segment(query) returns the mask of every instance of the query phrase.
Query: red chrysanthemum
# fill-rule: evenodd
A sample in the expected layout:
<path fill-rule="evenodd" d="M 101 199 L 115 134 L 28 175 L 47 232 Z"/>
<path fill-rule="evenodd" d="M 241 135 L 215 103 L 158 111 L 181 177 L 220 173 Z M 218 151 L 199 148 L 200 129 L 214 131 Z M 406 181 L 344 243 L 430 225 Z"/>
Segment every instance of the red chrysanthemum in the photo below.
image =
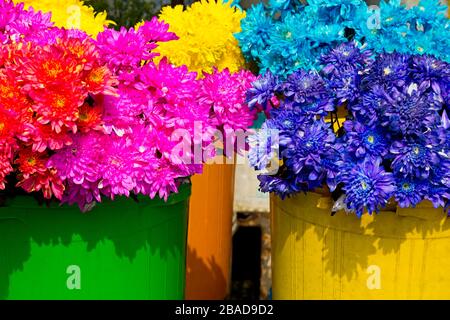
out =
<path fill-rule="evenodd" d="M 3 147 L 2 146 L 2 150 L 7 158 L 11 158 L 14 150 L 17 143 L 15 138 L 18 133 L 20 128 L 17 115 L 14 113 L 0 108 L 0 143 Z"/>
<path fill-rule="evenodd" d="M 102 117 L 103 111 L 102 107 L 97 105 L 95 106 L 91 106 L 86 103 L 79 109 L 79 118 L 77 124 L 78 130 L 85 133 L 91 130 L 102 130 L 103 128 L 102 126 L 103 122 Z"/>
<path fill-rule="evenodd" d="M 118 84 L 116 78 L 112 74 L 108 67 L 104 66 L 95 66 L 84 74 L 83 80 L 86 86 L 87 91 L 91 94 L 96 95 L 102 93 L 104 94 L 115 95 L 117 94 L 116 89 L 113 88 Z"/>
<path fill-rule="evenodd" d="M 55 44 L 37 48 L 33 50 L 33 56 L 19 59 L 18 63 L 21 69 L 21 79 L 25 81 L 26 85 L 24 87 L 27 91 L 32 88 L 37 89 L 47 88 L 50 86 L 56 87 L 65 86 L 68 84 L 76 85 L 75 84 L 81 85 L 81 76 L 84 66 L 77 60 L 73 54 L 70 54 L 63 48 Z"/>
<path fill-rule="evenodd" d="M 57 45 L 64 49 L 67 54 L 71 54 L 77 60 L 79 65 L 83 66 L 83 70 L 87 70 L 91 69 L 99 58 L 99 53 L 92 38 L 87 37 L 83 39 L 75 38 L 70 38 L 66 36 L 66 37 L 57 40 Z"/>
<path fill-rule="evenodd" d="M 39 123 L 35 123 L 31 141 L 32 147 L 33 152 L 43 152 L 48 149 L 56 151 L 62 148 L 71 144 L 72 140 L 67 129 L 62 131 L 58 133 L 53 131 L 51 127 L 47 125 L 43 125 Z"/>
<path fill-rule="evenodd" d="M 46 87 L 48 88 L 37 90 L 33 90 L 30 92 L 30 96 L 33 100 L 32 110 L 36 112 L 36 118 L 39 123 L 44 124 L 50 124 L 52 129 L 58 133 L 62 132 L 64 126 L 71 129 L 75 133 L 77 129 L 76 124 L 79 114 L 79 108 L 83 105 L 85 98 L 81 92 L 67 84 L 65 84 L 58 87 L 52 88 Z"/>
<path fill-rule="evenodd" d="M 17 177 L 19 181 L 16 186 L 22 188 L 28 193 L 41 191 L 46 199 L 50 199 L 54 195 L 57 199 L 61 199 L 64 191 L 64 186 L 55 169 L 53 168 L 47 168 L 48 156 L 44 153 L 38 153 L 28 149 L 24 149 L 19 152 L 19 156 L 15 162 L 18 166 L 19 173 Z"/>

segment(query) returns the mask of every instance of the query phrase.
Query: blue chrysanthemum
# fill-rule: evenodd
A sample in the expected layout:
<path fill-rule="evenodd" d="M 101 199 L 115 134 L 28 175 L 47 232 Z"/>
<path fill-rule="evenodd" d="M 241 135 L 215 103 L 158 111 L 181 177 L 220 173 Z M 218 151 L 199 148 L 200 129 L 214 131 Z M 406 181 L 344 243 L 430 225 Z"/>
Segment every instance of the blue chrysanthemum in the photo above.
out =
<path fill-rule="evenodd" d="M 345 202 L 348 208 L 356 212 L 357 216 L 361 216 L 364 211 L 365 207 L 370 214 L 378 212 L 379 208 L 385 206 L 395 190 L 395 181 L 392 173 L 386 172 L 381 165 L 381 159 L 374 160 L 369 158 L 368 160 L 354 165 L 351 169 L 342 176 L 343 189 L 346 194 Z"/>
<path fill-rule="evenodd" d="M 439 104 L 433 102 L 429 94 L 418 88 L 415 83 L 405 87 L 401 91 L 394 87 L 389 91 L 384 93 L 384 98 L 380 107 L 381 112 L 383 112 L 384 119 L 381 125 L 386 126 L 394 132 L 400 132 L 405 135 L 418 134 L 425 132 L 431 127 L 435 126 L 440 120 L 438 112 L 440 108 Z"/>
<path fill-rule="evenodd" d="M 247 102 L 250 108 L 253 109 L 258 106 L 261 106 L 265 110 L 270 109 L 269 106 L 271 98 L 273 97 L 277 89 L 277 85 L 278 81 L 276 77 L 274 77 L 272 73 L 268 71 L 254 82 L 252 87 L 247 92 Z"/>
<path fill-rule="evenodd" d="M 394 155 L 394 159 L 392 162 L 392 168 L 396 174 L 407 176 L 412 176 L 420 178 L 428 178 L 434 167 L 439 165 L 439 157 L 431 143 L 422 140 L 414 141 L 402 140 L 404 141 L 394 141 L 389 151 Z"/>
<path fill-rule="evenodd" d="M 353 121 L 347 121 L 343 124 L 346 131 L 345 139 L 346 137 L 346 149 L 357 158 L 361 158 L 372 157 L 376 158 L 385 156 L 389 149 L 387 139 L 385 135 L 380 128 L 374 127 L 368 127 L 361 123 Z"/>
<path fill-rule="evenodd" d="M 306 114 L 326 115 L 328 111 L 334 111 L 334 106 L 329 91 L 325 88 L 325 83 L 321 77 L 317 72 L 311 71 L 307 72 L 303 70 L 299 70 L 290 75 L 280 88 L 286 98 L 284 103 L 292 107 L 296 107 Z"/>
<path fill-rule="evenodd" d="M 422 201 L 424 197 L 425 193 L 425 186 L 424 182 L 417 179 L 406 178 L 399 175 L 396 179 L 396 190 L 394 195 L 398 205 L 402 208 L 414 207 Z"/>
<path fill-rule="evenodd" d="M 405 85 L 407 79 L 409 74 L 409 64 L 410 56 L 403 54 L 393 53 L 389 54 L 383 53 L 378 56 L 375 62 L 372 67 L 371 71 L 369 75 L 366 79 L 367 85 L 372 87 L 377 85 L 383 87 L 389 87 L 393 85 L 400 87 Z"/>
<path fill-rule="evenodd" d="M 432 56 L 426 55 L 421 56 L 417 56 L 413 57 L 411 67 L 411 75 L 414 80 L 419 86 L 419 87 L 427 89 L 431 87 L 434 92 L 439 95 L 446 89 L 446 85 L 450 82 L 450 64 L 439 60 Z"/>
<path fill-rule="evenodd" d="M 298 174 L 303 170 L 311 170 L 312 180 L 316 180 L 316 176 L 320 176 L 323 170 L 321 166 L 321 159 L 324 154 L 326 154 L 329 147 L 335 140 L 335 136 L 329 125 L 322 120 L 318 120 L 310 123 L 306 123 L 291 135 L 290 136 L 280 137 L 280 145 L 283 147 L 282 154 L 286 161 L 286 165 L 294 174 Z"/>
<path fill-rule="evenodd" d="M 257 59 L 265 54 L 267 45 L 267 40 L 271 31 L 274 26 L 274 22 L 265 10 L 263 3 L 252 6 L 249 10 L 247 10 L 246 18 L 241 21 L 241 32 L 234 35 L 235 36 L 245 57 L 250 60 Z"/>

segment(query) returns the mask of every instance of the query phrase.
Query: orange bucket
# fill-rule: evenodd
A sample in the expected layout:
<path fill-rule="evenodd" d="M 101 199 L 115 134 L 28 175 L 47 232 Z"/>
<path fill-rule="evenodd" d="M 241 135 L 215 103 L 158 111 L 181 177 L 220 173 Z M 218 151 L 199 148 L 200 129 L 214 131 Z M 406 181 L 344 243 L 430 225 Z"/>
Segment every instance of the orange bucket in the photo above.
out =
<path fill-rule="evenodd" d="M 192 180 L 192 194 L 190 202 L 187 263 L 186 290 L 186 300 L 222 300 L 228 295 L 230 286 L 231 270 L 232 217 L 233 211 L 233 198 L 235 165 L 218 164 L 205 165 L 203 174 L 194 176 Z"/>

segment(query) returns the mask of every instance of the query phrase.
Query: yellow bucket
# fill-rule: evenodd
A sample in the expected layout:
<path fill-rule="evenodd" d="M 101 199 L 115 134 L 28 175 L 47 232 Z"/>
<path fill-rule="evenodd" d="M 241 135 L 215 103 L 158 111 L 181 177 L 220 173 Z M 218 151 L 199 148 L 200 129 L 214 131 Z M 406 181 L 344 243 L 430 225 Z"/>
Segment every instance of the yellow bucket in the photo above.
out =
<path fill-rule="evenodd" d="M 347 215 L 344 211 L 331 216 L 331 208 L 332 202 L 329 196 L 313 193 L 307 193 L 283 200 L 275 196 L 271 198 L 273 238 L 272 248 L 273 252 L 273 299 L 450 299 L 450 221 L 441 209 L 434 209 L 430 202 L 424 202 L 414 209 L 395 209 L 374 215 L 364 214 L 360 219 L 354 214 Z"/>

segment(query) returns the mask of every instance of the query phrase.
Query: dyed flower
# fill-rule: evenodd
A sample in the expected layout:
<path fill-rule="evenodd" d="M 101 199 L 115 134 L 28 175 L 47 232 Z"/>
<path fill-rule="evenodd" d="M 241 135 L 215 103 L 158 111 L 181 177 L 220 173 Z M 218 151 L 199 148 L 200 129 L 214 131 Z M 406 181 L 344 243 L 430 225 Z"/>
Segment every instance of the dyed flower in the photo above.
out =
<path fill-rule="evenodd" d="M 57 199 L 61 199 L 64 191 L 64 187 L 62 182 L 58 176 L 56 170 L 47 166 L 48 157 L 44 154 L 40 154 L 29 150 L 20 150 L 19 156 L 15 162 L 18 166 L 18 170 L 19 170 L 17 187 L 21 187 L 28 193 L 41 191 L 46 199 L 51 199 L 54 195 Z"/>
<path fill-rule="evenodd" d="M 275 176 L 271 175 L 259 175 L 258 179 L 260 182 L 260 190 L 263 192 L 273 192 L 277 194 L 281 199 L 285 199 L 286 197 L 294 194 L 300 192 L 298 191 L 306 190 L 305 186 L 300 183 L 297 183 L 295 175 L 288 175 L 287 170 L 282 167 L 279 174 Z"/>
<path fill-rule="evenodd" d="M 419 87 L 427 89 L 431 87 L 435 93 L 440 95 L 446 88 L 445 86 L 450 82 L 450 64 L 439 60 L 432 56 L 424 55 L 422 56 L 417 56 L 413 57 L 412 62 L 411 71 L 412 77 L 419 86 Z"/>
<path fill-rule="evenodd" d="M 347 42 L 340 45 L 333 49 L 327 54 L 321 56 L 320 61 L 323 66 L 322 72 L 327 75 L 335 74 L 336 76 L 342 74 L 341 68 L 347 70 L 352 69 L 360 72 L 368 68 L 372 62 L 371 55 L 372 57 L 372 52 L 369 50 L 362 50 L 357 47 L 356 43 L 352 42 Z"/>
<path fill-rule="evenodd" d="M 170 25 L 163 21 L 159 21 L 155 16 L 149 21 L 141 22 L 135 27 L 139 33 L 140 31 L 146 39 L 151 42 L 165 42 L 173 40 L 177 40 L 180 38 L 174 33 L 168 31 Z"/>
<path fill-rule="evenodd" d="M 373 127 L 368 127 L 361 123 L 353 121 L 345 121 L 344 126 L 346 133 L 345 137 L 346 141 L 346 147 L 348 151 L 357 158 L 364 158 L 368 157 L 379 158 L 385 156 L 388 151 L 388 140 L 382 132 L 381 128 Z"/>
<path fill-rule="evenodd" d="M 228 68 L 231 73 L 237 72 L 243 67 L 244 61 L 242 54 L 238 46 L 238 43 L 233 34 L 240 31 L 240 20 L 245 17 L 245 13 L 241 10 L 233 6 L 231 2 L 202 0 L 193 4 L 184 10 L 181 5 L 172 8 L 167 6 L 162 9 L 159 19 L 169 24 L 169 31 L 175 33 L 180 40 L 161 43 L 155 51 L 159 53 L 162 57 L 167 57 L 170 62 L 178 66 L 186 65 L 190 71 L 195 71 L 201 76 L 203 71 L 211 73 L 215 67 L 220 71 Z"/>
<path fill-rule="evenodd" d="M 266 14 L 263 4 L 259 3 L 259 4 L 254 5 L 248 10 L 245 18 L 241 20 L 241 25 L 242 31 L 234 35 L 238 41 L 244 56 L 249 59 L 253 57 L 257 58 L 262 56 L 267 53 L 265 49 L 268 45 L 267 40 L 269 39 L 269 35 L 274 25 L 271 17 Z"/>
<path fill-rule="evenodd" d="M 277 83 L 278 81 L 276 77 L 275 78 L 269 70 L 262 76 L 261 76 L 254 81 L 251 88 L 247 92 L 247 102 L 250 108 L 253 109 L 259 107 L 265 110 L 270 111 L 270 104 L 274 96 L 277 89 Z"/>
<path fill-rule="evenodd" d="M 415 84 L 411 84 L 400 91 L 394 87 L 389 91 L 385 93 L 380 108 L 384 112 L 382 126 L 388 126 L 393 132 L 400 132 L 406 135 L 425 132 L 428 128 L 437 124 L 440 120 L 438 113 L 440 106 L 432 101 L 430 101 L 430 97 L 420 88 Z"/>
<path fill-rule="evenodd" d="M 425 184 L 419 180 L 415 179 L 406 178 L 399 176 L 401 177 L 396 178 L 396 182 L 397 186 L 395 193 L 395 199 L 401 208 L 405 208 L 414 207 L 422 201 L 424 197 L 426 189 L 425 188 Z"/>
<path fill-rule="evenodd" d="M 112 29 L 107 29 L 99 34 L 97 38 L 97 46 L 101 52 L 103 61 L 107 63 L 110 69 L 117 73 L 134 70 L 144 61 L 150 60 L 156 56 L 156 54 L 151 52 L 153 50 L 158 46 L 144 36 L 145 28 L 137 31 L 131 27 L 128 31 L 125 27 L 121 27 L 120 32 Z M 145 34 L 149 36 L 153 35 Z"/>
<path fill-rule="evenodd" d="M 386 54 L 388 53 L 381 53 L 377 58 L 372 66 L 371 72 L 366 79 L 368 86 L 372 86 L 378 85 L 384 87 L 395 85 L 401 87 L 405 84 L 410 71 L 409 66 L 409 60 L 410 56 L 402 54 L 394 53 Z"/>
<path fill-rule="evenodd" d="M 392 173 L 386 172 L 381 165 L 381 159 L 378 159 L 374 162 L 373 160 L 369 160 L 356 164 L 347 172 L 342 176 L 343 188 L 346 194 L 345 202 L 348 208 L 355 211 L 358 216 L 362 215 L 365 208 L 368 210 L 369 214 L 376 212 L 378 212 L 379 208 L 385 206 L 391 196 L 395 191 L 395 181 Z"/>
<path fill-rule="evenodd" d="M 392 163 L 392 167 L 395 172 L 404 176 L 412 176 L 425 179 L 428 178 L 433 167 L 439 165 L 439 158 L 432 145 L 423 141 L 395 141 L 392 145 L 390 151 L 395 157 Z"/>
<path fill-rule="evenodd" d="M 303 127 L 295 132 L 295 135 L 290 137 L 280 138 L 280 145 L 285 148 L 282 154 L 286 159 L 286 166 L 296 174 L 305 169 L 311 169 L 312 171 L 310 175 L 311 180 L 315 180 L 317 176 L 321 174 L 321 158 L 327 151 L 328 147 L 335 141 L 335 136 L 328 123 L 327 125 L 323 120 L 310 123 L 305 123 Z"/>
<path fill-rule="evenodd" d="M 307 114 L 326 115 L 328 111 L 334 111 L 334 106 L 330 95 L 325 86 L 325 83 L 321 77 L 315 72 L 306 72 L 302 70 L 295 72 L 288 77 L 281 87 L 285 97 L 286 97 L 285 104 L 292 104 L 293 108 L 297 107 Z"/>
<path fill-rule="evenodd" d="M 212 110 L 215 120 L 215 125 L 223 130 L 225 134 L 231 133 L 240 130 L 244 130 L 251 126 L 255 118 L 255 113 L 250 111 L 249 107 L 245 102 L 246 93 L 256 78 L 249 71 L 242 71 L 233 75 L 226 69 L 220 73 L 216 70 L 211 74 L 206 74 L 202 82 L 201 90 L 199 98 L 202 102 L 212 106 Z"/>

